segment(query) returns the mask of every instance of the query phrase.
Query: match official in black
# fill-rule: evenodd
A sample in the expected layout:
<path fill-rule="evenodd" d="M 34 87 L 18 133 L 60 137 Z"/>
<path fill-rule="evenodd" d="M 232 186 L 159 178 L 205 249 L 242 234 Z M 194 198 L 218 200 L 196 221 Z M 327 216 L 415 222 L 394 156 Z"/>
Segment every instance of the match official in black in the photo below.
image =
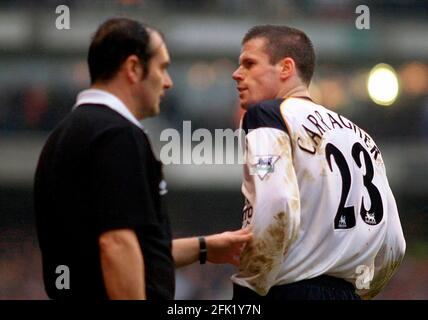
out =
<path fill-rule="evenodd" d="M 161 205 L 161 199 L 166 190 L 166 184 L 162 174 L 162 164 L 155 158 L 148 138 L 139 120 L 159 114 L 160 99 L 173 84 L 167 70 L 170 60 L 164 39 L 160 32 L 133 20 L 122 18 L 115 18 L 107 21 L 100 26 L 93 38 L 88 52 L 88 62 L 92 86 L 79 94 L 73 110 L 56 128 L 49 137 L 41 153 L 36 172 L 34 189 L 37 232 L 42 255 L 44 282 L 48 296 L 54 299 L 73 298 L 96 299 L 152 299 L 156 300 L 173 299 L 175 283 L 174 268 L 205 260 L 215 263 L 239 263 L 239 254 L 242 247 L 252 236 L 251 232 L 247 229 L 201 237 L 172 240 L 169 220 Z M 57 279 L 66 275 L 67 279 Z"/>

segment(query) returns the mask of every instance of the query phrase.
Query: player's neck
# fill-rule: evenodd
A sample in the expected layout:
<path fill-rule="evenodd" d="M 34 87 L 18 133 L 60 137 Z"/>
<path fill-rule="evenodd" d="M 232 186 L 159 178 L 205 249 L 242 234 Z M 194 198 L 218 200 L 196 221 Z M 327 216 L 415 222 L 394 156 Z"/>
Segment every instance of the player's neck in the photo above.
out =
<path fill-rule="evenodd" d="M 279 96 L 282 98 L 299 97 L 305 97 L 310 98 L 310 95 L 307 86 L 303 84 L 299 84 L 290 88 L 284 88 L 284 89 L 280 94 Z"/>

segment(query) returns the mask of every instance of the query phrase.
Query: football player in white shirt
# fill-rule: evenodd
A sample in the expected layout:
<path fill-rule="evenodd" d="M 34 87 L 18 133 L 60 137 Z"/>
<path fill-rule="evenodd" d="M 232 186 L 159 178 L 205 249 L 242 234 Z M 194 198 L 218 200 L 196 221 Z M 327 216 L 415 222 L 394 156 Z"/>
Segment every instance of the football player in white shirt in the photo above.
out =
<path fill-rule="evenodd" d="M 246 201 L 243 226 L 252 225 L 254 237 L 242 253 L 239 271 L 232 278 L 234 285 L 234 299 L 365 299 L 374 297 L 388 282 L 403 259 L 405 248 L 405 242 L 394 197 L 389 186 L 381 153 L 374 141 L 365 131 L 346 118 L 312 101 L 307 90 L 314 71 L 315 55 L 311 41 L 302 31 L 284 26 L 263 25 L 254 27 L 244 36 L 238 69 L 232 74 L 238 88 L 241 107 L 247 110 L 242 120 L 242 128 L 246 134 L 244 177 L 242 188 Z"/>

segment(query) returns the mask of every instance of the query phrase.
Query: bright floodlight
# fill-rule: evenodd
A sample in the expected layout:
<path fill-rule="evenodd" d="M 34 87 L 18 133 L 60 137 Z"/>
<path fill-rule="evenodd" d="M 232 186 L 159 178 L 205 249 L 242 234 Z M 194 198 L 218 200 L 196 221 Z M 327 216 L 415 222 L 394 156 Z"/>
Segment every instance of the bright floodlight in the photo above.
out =
<path fill-rule="evenodd" d="M 396 73 L 392 67 L 386 64 L 381 63 L 375 66 L 370 72 L 367 83 L 367 87 L 370 98 L 377 104 L 387 106 L 392 104 L 396 99 L 398 95 L 399 90 L 399 86 L 398 79 Z"/>

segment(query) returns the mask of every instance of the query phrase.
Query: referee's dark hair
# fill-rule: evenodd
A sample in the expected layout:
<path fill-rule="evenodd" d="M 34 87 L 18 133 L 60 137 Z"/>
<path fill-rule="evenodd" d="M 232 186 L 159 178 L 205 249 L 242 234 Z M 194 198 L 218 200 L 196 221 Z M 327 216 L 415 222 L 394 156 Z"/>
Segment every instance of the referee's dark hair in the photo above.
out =
<path fill-rule="evenodd" d="M 293 28 L 285 26 L 269 25 L 260 25 L 252 28 L 248 31 L 243 39 L 242 44 L 244 44 L 248 41 L 255 38 L 263 38 L 267 39 L 266 51 L 269 56 L 271 64 L 274 64 L 286 57 L 290 57 L 295 61 L 300 77 L 306 85 L 309 85 L 314 72 L 315 62 L 315 52 L 311 41 L 307 35 L 303 31 Z"/>
<path fill-rule="evenodd" d="M 135 55 L 139 58 L 144 70 L 144 77 L 148 74 L 148 63 L 153 55 L 153 50 L 150 45 L 150 32 L 153 31 L 159 33 L 163 39 L 162 33 L 155 29 L 137 21 L 126 18 L 111 18 L 100 25 L 92 39 L 87 58 L 91 80 L 91 84 L 97 81 L 106 81 L 112 79 L 116 74 L 123 62 L 131 55 Z"/>

